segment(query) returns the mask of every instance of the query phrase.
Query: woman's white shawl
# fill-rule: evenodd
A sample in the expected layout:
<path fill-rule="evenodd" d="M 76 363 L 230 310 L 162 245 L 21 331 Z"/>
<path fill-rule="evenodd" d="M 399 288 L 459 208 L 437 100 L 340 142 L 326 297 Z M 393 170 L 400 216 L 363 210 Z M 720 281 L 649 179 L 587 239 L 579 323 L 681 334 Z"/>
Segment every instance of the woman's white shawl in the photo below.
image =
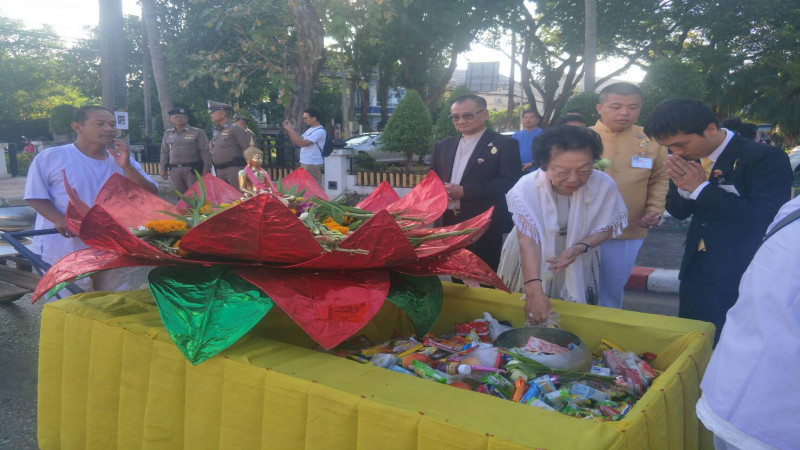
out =
<path fill-rule="evenodd" d="M 516 228 L 539 243 L 541 248 L 541 277 L 544 286 L 548 286 L 554 275 L 545 260 L 556 258 L 555 249 L 556 236 L 559 230 L 555 199 L 551 184 L 543 170 L 539 169 L 522 177 L 505 197 Z M 567 222 L 566 248 L 576 244 L 586 237 L 601 231 L 612 230 L 612 237 L 619 236 L 627 224 L 627 209 L 613 179 L 602 171 L 594 170 L 587 183 L 573 194 Z M 565 280 L 564 287 L 558 296 L 562 299 L 575 302 L 587 303 L 586 276 L 598 277 L 598 267 L 592 267 L 592 260 L 598 261 L 597 248 L 581 255 L 565 269 Z M 512 230 L 505 241 L 497 274 L 513 292 L 523 292 L 523 281 L 521 277 L 519 246 L 516 231 Z"/>

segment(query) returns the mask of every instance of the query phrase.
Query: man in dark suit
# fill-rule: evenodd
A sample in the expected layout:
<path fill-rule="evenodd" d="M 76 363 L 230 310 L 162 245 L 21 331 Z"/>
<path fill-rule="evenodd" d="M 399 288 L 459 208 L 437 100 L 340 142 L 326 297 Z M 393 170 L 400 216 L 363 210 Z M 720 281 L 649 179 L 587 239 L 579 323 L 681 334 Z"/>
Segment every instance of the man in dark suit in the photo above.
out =
<path fill-rule="evenodd" d="M 470 94 L 457 97 L 451 104 L 450 117 L 460 134 L 438 142 L 433 154 L 430 170 L 434 171 L 445 184 L 448 195 L 448 207 L 441 219 L 441 225 L 451 225 L 465 221 L 482 213 L 493 206 L 492 223 L 487 231 L 470 249 L 494 270 L 498 267 L 502 244 L 502 235 L 513 227 L 504 194 L 519 180 L 521 163 L 518 142 L 514 139 L 486 129 L 485 123 L 488 117 L 487 105 L 484 98 Z"/>
<path fill-rule="evenodd" d="M 679 316 L 712 322 L 716 327 L 715 343 L 719 337 L 728 309 L 736 302 L 740 279 L 758 248 L 768 226 L 782 204 L 789 200 L 792 176 L 787 154 L 778 150 L 743 138 L 719 126 L 713 111 L 701 101 L 693 99 L 668 99 L 657 105 L 647 120 L 643 131 L 673 152 L 663 164 L 671 180 L 665 208 L 674 217 L 681 219 L 692 217 L 680 271 L 680 299 Z"/>

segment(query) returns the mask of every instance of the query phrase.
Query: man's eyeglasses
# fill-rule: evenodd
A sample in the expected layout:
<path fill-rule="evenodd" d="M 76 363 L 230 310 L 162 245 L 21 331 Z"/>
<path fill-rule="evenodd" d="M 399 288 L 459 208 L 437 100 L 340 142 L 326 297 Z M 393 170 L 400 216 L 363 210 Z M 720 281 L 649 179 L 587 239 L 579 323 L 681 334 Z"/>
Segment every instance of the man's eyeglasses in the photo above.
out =
<path fill-rule="evenodd" d="M 551 178 L 558 180 L 564 180 L 568 178 L 572 173 L 576 173 L 578 177 L 582 179 L 587 178 L 593 173 L 593 169 L 581 169 L 583 170 L 571 171 L 549 171 Z"/>
<path fill-rule="evenodd" d="M 477 115 L 484 111 L 484 108 L 473 113 L 465 113 L 460 115 L 458 114 L 449 115 L 448 118 L 454 122 L 458 122 L 462 118 L 466 121 L 470 121 L 474 119 Z"/>

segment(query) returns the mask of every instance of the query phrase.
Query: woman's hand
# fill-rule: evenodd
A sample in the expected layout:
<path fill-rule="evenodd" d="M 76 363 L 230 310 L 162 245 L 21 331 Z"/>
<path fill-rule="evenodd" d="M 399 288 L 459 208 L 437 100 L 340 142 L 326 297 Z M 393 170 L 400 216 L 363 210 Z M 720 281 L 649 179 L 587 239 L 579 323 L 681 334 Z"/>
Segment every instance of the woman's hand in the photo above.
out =
<path fill-rule="evenodd" d="M 546 260 L 546 262 L 550 264 L 549 268 L 554 274 L 558 274 L 564 270 L 577 259 L 577 257 L 584 253 L 585 246 L 576 244 L 564 250 L 564 252 L 555 259 Z"/>
<path fill-rule="evenodd" d="M 550 318 L 551 304 L 549 299 L 543 290 L 541 282 L 536 281 L 525 287 L 526 300 L 525 307 L 525 313 L 526 325 L 536 325 L 545 322 Z"/>

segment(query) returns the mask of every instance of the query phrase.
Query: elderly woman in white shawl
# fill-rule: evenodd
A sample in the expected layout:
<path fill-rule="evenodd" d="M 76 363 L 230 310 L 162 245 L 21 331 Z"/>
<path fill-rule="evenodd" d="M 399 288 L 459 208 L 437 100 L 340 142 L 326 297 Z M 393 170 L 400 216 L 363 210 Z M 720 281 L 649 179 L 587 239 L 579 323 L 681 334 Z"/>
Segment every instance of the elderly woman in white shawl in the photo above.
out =
<path fill-rule="evenodd" d="M 526 324 L 537 324 L 549 320 L 551 306 L 549 297 L 575 302 L 596 304 L 598 293 L 599 259 L 598 245 L 621 232 L 627 226 L 627 210 L 613 179 L 604 173 L 592 168 L 603 152 L 599 135 L 586 128 L 563 125 L 547 129 L 534 141 L 533 158 L 540 169 L 521 178 L 505 197 L 515 225 L 504 244 L 498 274 L 511 290 L 525 293 Z"/>

